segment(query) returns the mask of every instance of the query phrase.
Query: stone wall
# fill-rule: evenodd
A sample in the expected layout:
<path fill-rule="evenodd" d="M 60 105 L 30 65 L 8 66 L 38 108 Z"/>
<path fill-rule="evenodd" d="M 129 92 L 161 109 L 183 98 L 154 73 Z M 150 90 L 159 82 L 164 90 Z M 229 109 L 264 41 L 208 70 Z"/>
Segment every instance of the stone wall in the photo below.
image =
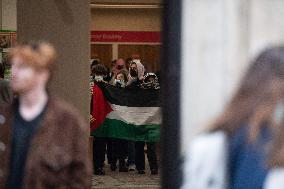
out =
<path fill-rule="evenodd" d="M 17 12 L 17 7 L 16 9 L 17 0 L 1 0 L 1 25 L 2 25 L 1 29 L 8 30 L 16 30 L 17 28 L 17 18 L 16 20 Z"/>
<path fill-rule="evenodd" d="M 89 107 L 90 101 L 89 96 L 89 86 L 90 38 L 89 32 L 90 22 L 90 9 L 88 0 L 75 0 L 71 1 L 65 0 L 53 1 L 45 0 L 41 1 L 35 0 L 30 0 L 28 4 L 25 0 L 17 0 L 17 19 L 18 23 L 17 32 L 19 41 L 40 40 L 46 40 L 50 42 L 54 45 L 58 52 L 57 69 L 51 84 L 53 90 L 58 96 L 62 97 L 74 105 L 79 109 L 81 114 L 85 115 L 86 120 L 88 121 L 90 108 Z"/>
<path fill-rule="evenodd" d="M 182 111 L 181 124 L 182 122 L 183 151 L 194 135 L 208 125 L 223 109 L 228 100 L 236 89 L 240 78 L 243 74 L 251 59 L 264 48 L 276 44 L 281 44 L 284 39 L 284 23 L 282 19 L 284 16 L 284 1 L 278 0 L 211 0 L 183 0 L 182 33 L 182 93 L 181 97 Z"/>

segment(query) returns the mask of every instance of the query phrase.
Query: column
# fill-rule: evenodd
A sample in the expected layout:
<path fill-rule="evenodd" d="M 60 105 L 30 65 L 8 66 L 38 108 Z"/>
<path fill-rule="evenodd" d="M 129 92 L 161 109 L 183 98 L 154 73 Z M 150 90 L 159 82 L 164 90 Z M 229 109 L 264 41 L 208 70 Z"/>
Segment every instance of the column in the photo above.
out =
<path fill-rule="evenodd" d="M 16 19 L 17 12 L 17 8 L 16 3 L 17 5 L 17 0 L 1 0 L 2 5 L 1 16 L 1 21 L 2 29 L 5 30 L 16 30 L 17 26 L 17 17 Z"/>
<path fill-rule="evenodd" d="M 183 0 L 182 31 L 182 43 L 181 104 L 182 108 L 181 112 L 182 138 L 182 152 L 186 151 L 188 145 L 195 134 L 200 131 L 209 126 L 223 109 L 226 104 L 231 97 L 238 86 L 239 81 L 251 60 L 261 51 L 269 46 L 283 44 L 284 40 L 284 25 L 282 19 L 284 16 L 284 2 L 280 0 L 217 0 L 213 1 L 209 0 Z"/>
<path fill-rule="evenodd" d="M 58 53 L 57 66 L 57 71 L 52 82 L 52 89 L 61 97 L 74 104 L 87 119 L 89 116 L 89 59 L 90 55 L 89 51 L 90 45 L 89 29 L 90 17 L 90 6 L 88 0 L 75 0 L 71 1 L 67 0 L 44 0 L 40 1 L 36 0 L 18 0 L 17 7 L 17 28 L 19 41 L 38 40 L 40 39 L 47 40 L 55 45 Z"/>

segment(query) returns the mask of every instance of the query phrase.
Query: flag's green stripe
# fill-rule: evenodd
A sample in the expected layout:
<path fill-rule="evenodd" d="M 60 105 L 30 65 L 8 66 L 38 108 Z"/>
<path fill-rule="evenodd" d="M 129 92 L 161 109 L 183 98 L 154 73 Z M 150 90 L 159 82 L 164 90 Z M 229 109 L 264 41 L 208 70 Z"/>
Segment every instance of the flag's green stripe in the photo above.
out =
<path fill-rule="evenodd" d="M 128 124 L 122 121 L 113 119 L 109 119 L 107 118 L 101 126 L 91 133 L 95 137 L 103 137 L 116 138 L 135 141 L 156 142 L 160 141 L 160 125 L 139 125 L 139 126 L 131 124 Z"/>

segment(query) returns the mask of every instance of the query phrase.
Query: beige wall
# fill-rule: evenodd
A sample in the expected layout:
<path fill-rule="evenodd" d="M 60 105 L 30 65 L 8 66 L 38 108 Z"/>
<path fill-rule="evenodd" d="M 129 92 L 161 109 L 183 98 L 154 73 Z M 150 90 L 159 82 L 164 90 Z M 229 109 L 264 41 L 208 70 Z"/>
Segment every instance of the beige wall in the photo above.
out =
<path fill-rule="evenodd" d="M 17 0 L 1 0 L 2 2 L 2 29 L 11 30 L 16 30 L 17 28 L 17 17 L 16 19 L 17 13 L 17 7 L 16 9 Z"/>
<path fill-rule="evenodd" d="M 77 107 L 86 118 L 89 118 L 89 107 L 90 101 L 89 96 L 89 68 L 90 46 L 89 27 L 90 21 L 89 0 L 55 1 L 47 1 L 29 0 L 29 4 L 24 0 L 18 0 L 18 37 L 19 41 L 35 40 L 42 39 L 47 40 L 54 44 L 58 52 L 57 69 L 52 85 L 53 90 L 57 94 Z"/>
<path fill-rule="evenodd" d="M 92 9 L 91 14 L 91 30 L 104 31 L 161 31 L 161 9 Z"/>
<path fill-rule="evenodd" d="M 239 80 L 248 66 L 251 59 L 262 50 L 272 45 L 284 44 L 284 26 L 283 22 L 284 12 L 284 0 L 217 0 L 213 1 L 203 0 L 183 0 L 182 45 L 182 90 L 181 99 L 182 113 L 181 120 L 182 124 L 183 150 L 186 151 L 188 145 L 194 134 L 210 124 L 223 109 L 238 85 Z"/>
<path fill-rule="evenodd" d="M 105 30 L 132 31 L 161 31 L 161 9 L 91 9 L 91 30 L 96 30 L 100 31 Z M 2 21 L 2 29 L 6 29 L 17 30 L 17 13 L 16 6 L 17 0 L 1 0 L 3 6 L 0 11 L 2 12 L 2 19 L 0 19 L 0 27 Z M 155 3 L 157 4 L 161 1 L 159 0 L 138 1 L 140 0 L 134 2 L 137 3 Z M 118 2 L 113 0 L 98 0 L 94 2 Z M 131 2 L 126 0 L 124 3 Z"/>
<path fill-rule="evenodd" d="M 268 0 L 270 1 L 262 0 L 250 0 L 250 30 L 251 34 L 248 42 L 249 44 L 250 56 L 253 56 L 265 47 L 269 45 L 284 45 L 284 24 L 283 20 L 284 12 L 284 0 Z"/>

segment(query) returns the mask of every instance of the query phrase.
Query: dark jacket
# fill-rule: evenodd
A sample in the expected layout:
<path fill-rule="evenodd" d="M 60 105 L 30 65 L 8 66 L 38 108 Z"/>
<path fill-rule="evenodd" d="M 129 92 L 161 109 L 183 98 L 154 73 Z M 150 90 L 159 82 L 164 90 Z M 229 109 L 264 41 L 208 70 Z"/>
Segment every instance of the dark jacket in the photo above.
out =
<path fill-rule="evenodd" d="M 12 91 L 9 85 L 9 82 L 5 80 L 1 79 L 0 80 L 0 106 L 6 104 L 10 104 L 12 102 L 13 96 Z"/>
<path fill-rule="evenodd" d="M 86 189 L 91 187 L 91 175 L 92 166 L 90 162 L 88 150 L 88 143 L 89 129 L 79 114 L 70 106 L 61 100 L 50 97 L 46 111 L 38 129 L 34 135 L 27 155 L 27 159 L 25 167 L 24 186 L 25 189 L 37 189 L 54 188 L 58 189 L 73 188 L 82 188 Z M 10 158 L 11 151 L 12 131 L 11 127 L 13 122 L 14 111 L 14 105 L 9 105 L 5 107 L 0 107 L 0 188 L 4 189 L 6 184 L 7 178 L 9 174 Z"/>
<path fill-rule="evenodd" d="M 139 89 L 141 86 L 142 81 L 137 78 L 135 78 L 133 79 L 128 81 L 128 82 L 125 88 L 132 89 Z"/>

